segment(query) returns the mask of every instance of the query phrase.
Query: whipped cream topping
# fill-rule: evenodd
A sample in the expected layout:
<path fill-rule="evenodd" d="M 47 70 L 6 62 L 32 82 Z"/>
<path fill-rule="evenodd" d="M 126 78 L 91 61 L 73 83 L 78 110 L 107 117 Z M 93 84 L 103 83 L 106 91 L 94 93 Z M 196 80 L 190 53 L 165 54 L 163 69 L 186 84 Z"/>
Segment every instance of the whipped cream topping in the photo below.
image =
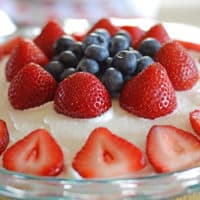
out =
<path fill-rule="evenodd" d="M 53 107 L 53 102 L 49 102 L 41 106 L 25 110 L 15 110 L 10 104 L 8 98 L 8 90 L 9 84 L 6 80 L 5 75 L 5 65 L 7 58 L 0 62 L 0 119 L 6 121 L 10 135 L 10 145 L 11 145 L 32 131 L 38 128 L 44 128 L 51 133 L 63 150 L 65 157 L 65 169 L 59 176 L 66 178 L 80 178 L 78 174 L 72 168 L 71 164 L 74 157 L 84 144 L 93 129 L 100 126 L 106 127 L 111 130 L 115 134 L 124 138 L 133 143 L 140 148 L 145 154 L 146 137 L 151 126 L 156 124 L 159 125 L 172 125 L 182 129 L 193 133 L 189 120 L 189 112 L 199 107 L 200 103 L 200 82 L 199 80 L 191 90 L 176 92 L 177 102 L 177 108 L 170 114 L 153 120 L 141 118 L 128 113 L 119 106 L 118 100 L 113 100 L 111 108 L 105 113 L 98 117 L 90 119 L 77 119 L 65 116 L 56 112 Z M 155 173 L 149 163 L 145 168 L 133 176 L 143 176 Z M 200 70 L 199 63 L 198 66 L 198 70 Z"/>

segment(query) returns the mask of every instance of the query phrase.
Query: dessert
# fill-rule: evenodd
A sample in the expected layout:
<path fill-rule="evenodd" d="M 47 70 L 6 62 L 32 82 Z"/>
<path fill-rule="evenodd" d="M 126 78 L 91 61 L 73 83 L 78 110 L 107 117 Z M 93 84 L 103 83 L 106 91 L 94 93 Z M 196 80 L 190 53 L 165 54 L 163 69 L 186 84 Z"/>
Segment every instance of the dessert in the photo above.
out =
<path fill-rule="evenodd" d="M 0 95 L 3 99 L 0 103 L 0 119 L 6 122 L 7 127 L 10 137 L 10 141 L 7 148 L 2 155 L 2 166 L 9 170 L 37 175 L 83 178 L 98 178 L 126 176 L 146 176 L 162 172 L 169 172 L 199 165 L 200 141 L 191 127 L 198 123 L 198 118 L 192 117 L 192 111 L 198 109 L 199 101 L 198 91 L 200 86 L 198 74 L 198 65 L 180 43 L 171 39 L 161 24 L 154 25 L 146 32 L 137 27 L 124 26 L 120 28 L 115 26 L 106 18 L 96 23 L 79 42 L 75 41 L 76 35 L 71 36 L 65 35 L 61 27 L 55 22 L 50 21 L 42 30 L 41 34 L 32 41 L 21 38 L 15 47 L 17 39 L 13 41 L 13 47 L 4 54 L 10 53 L 9 58 L 5 58 L 1 61 L 0 74 Z M 190 124 L 190 119 L 196 121 Z M 12 42 L 8 43 L 12 46 Z"/>

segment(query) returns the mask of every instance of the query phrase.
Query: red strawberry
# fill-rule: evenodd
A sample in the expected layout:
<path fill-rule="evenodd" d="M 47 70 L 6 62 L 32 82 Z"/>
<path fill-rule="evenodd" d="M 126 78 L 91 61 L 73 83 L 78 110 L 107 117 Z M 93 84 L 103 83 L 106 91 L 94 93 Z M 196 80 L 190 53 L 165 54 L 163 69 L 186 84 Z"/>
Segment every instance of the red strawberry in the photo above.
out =
<path fill-rule="evenodd" d="M 1 46 L 5 55 L 10 54 L 15 47 L 23 40 L 22 36 L 19 36 L 19 35 L 15 37 L 2 44 Z"/>
<path fill-rule="evenodd" d="M 169 79 L 166 71 L 162 65 L 154 62 L 136 76 L 126 83 L 126 84 L 122 90 L 119 101 L 120 101 L 120 106 L 129 112 L 130 112 L 141 117 L 153 119 L 157 117 L 163 116 L 167 114 L 172 112 L 176 107 L 176 98 L 174 90 L 172 85 Z"/>
<path fill-rule="evenodd" d="M 57 84 L 54 78 L 46 71 L 40 66 L 37 64 L 33 63 L 29 63 L 21 69 L 11 82 L 9 87 L 8 94 L 10 102 L 14 108 L 19 109 L 25 109 L 38 106 L 53 99 Z"/>
<path fill-rule="evenodd" d="M 178 170 L 180 170 L 199 165 L 200 161 L 200 142 L 195 136 L 190 133 L 172 126 L 166 125 L 154 125 L 150 130 L 147 137 L 146 150 L 148 158 L 151 163 L 157 172 L 172 172 Z"/>
<path fill-rule="evenodd" d="M 9 141 L 9 135 L 6 123 L 2 120 L 0 118 L 0 156 L 2 153 L 7 148 Z"/>
<path fill-rule="evenodd" d="M 50 58 L 52 58 L 53 54 L 53 46 L 57 39 L 61 37 L 61 36 L 65 34 L 64 30 L 63 29 L 56 21 L 52 20 L 51 20 L 47 22 L 47 23 L 43 28 L 41 32 L 34 40 L 35 44 L 37 44 L 38 47 Z"/>
<path fill-rule="evenodd" d="M 146 32 L 139 27 L 137 26 L 124 26 L 120 27 L 120 28 L 127 31 L 131 36 L 132 42 L 132 46 L 135 47 L 136 47 L 136 46 L 141 39 L 142 38 L 144 37 L 145 33 Z"/>
<path fill-rule="evenodd" d="M 200 136 L 200 110 L 196 110 L 198 109 L 195 110 L 191 112 L 190 111 L 189 119 L 192 127 L 195 132 Z"/>
<path fill-rule="evenodd" d="M 78 152 L 73 161 L 73 166 L 75 170 L 77 170 L 80 175 L 85 178 L 102 178 L 109 177 L 130 175 L 130 174 L 140 170 L 145 167 L 146 163 L 144 156 L 140 149 L 133 144 L 130 143 L 124 139 L 117 136 L 111 133 L 107 128 L 99 127 L 92 131 L 91 135 L 90 135 L 82 149 Z"/>
<path fill-rule="evenodd" d="M 116 26 L 113 24 L 112 23 L 110 19 L 108 18 L 103 18 L 101 19 L 94 24 L 87 33 L 86 35 L 92 32 L 96 29 L 99 28 L 103 28 L 107 30 L 111 35 L 112 36 L 116 34 L 120 29 Z"/>
<path fill-rule="evenodd" d="M 178 42 L 187 49 L 190 50 L 191 50 L 195 51 L 200 52 L 200 44 L 189 42 L 188 41 L 176 40 Z"/>
<path fill-rule="evenodd" d="M 6 65 L 6 77 L 8 81 L 11 81 L 16 74 L 17 74 L 20 69 L 24 67 L 24 65 L 28 64 L 28 63 L 32 62 L 42 65 L 40 66 L 46 65 L 46 64 L 48 61 L 47 57 L 44 54 L 32 41 L 28 40 L 22 40 L 13 50 L 8 61 Z"/>
<path fill-rule="evenodd" d="M 49 132 L 43 129 L 37 129 L 32 132 L 23 138 L 7 149 L 3 156 L 3 167 L 9 170 L 29 174 L 44 176 L 53 176 L 57 175 L 62 171 L 63 167 L 63 153 L 61 149 Z"/>
<path fill-rule="evenodd" d="M 198 72 L 197 67 L 194 61 L 190 55 L 184 48 L 181 44 L 175 41 L 173 41 L 164 45 L 158 52 L 155 57 L 155 60 L 161 63 L 166 69 L 169 77 L 176 91 L 177 90 L 186 90 L 192 88 L 195 83 L 197 82 L 198 78 Z"/>
<path fill-rule="evenodd" d="M 82 41 L 84 39 L 85 35 L 86 34 L 73 33 L 72 32 L 72 37 L 77 41 Z"/>
<path fill-rule="evenodd" d="M 166 30 L 162 24 L 161 23 L 157 23 L 159 24 L 156 24 L 149 29 L 144 36 L 143 40 L 144 39 L 149 37 L 157 39 L 161 44 L 162 45 L 163 45 L 168 42 L 171 41 L 171 40 Z"/>
<path fill-rule="evenodd" d="M 70 116 L 76 118 L 90 118 L 95 117 L 100 115 L 106 111 L 111 107 L 111 100 L 108 92 L 104 86 L 98 78 L 91 74 L 86 72 L 78 72 L 63 80 L 59 85 L 56 92 L 54 100 L 54 106 L 56 111 L 65 115 Z"/>

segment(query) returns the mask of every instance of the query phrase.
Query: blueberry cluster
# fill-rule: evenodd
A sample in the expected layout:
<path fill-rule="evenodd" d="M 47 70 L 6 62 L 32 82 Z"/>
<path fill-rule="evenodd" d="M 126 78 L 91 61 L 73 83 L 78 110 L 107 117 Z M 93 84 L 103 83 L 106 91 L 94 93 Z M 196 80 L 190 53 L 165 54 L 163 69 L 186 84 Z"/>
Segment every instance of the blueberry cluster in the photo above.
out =
<path fill-rule="evenodd" d="M 68 76 L 78 71 L 83 71 L 91 73 L 97 76 L 101 80 L 112 96 L 118 95 L 125 82 L 142 71 L 146 67 L 153 62 L 153 59 L 156 53 L 161 47 L 160 43 L 156 39 L 150 38 L 144 39 L 139 46 L 138 51 L 132 48 L 131 43 L 131 37 L 129 33 L 125 30 L 121 30 L 111 37 L 108 31 L 104 29 L 99 28 L 85 37 L 82 42 L 75 41 L 73 37 L 65 35 L 58 39 L 54 45 L 55 56 L 52 61 L 47 64 L 45 68 L 48 72 L 52 74 L 57 81 L 60 82 Z"/>

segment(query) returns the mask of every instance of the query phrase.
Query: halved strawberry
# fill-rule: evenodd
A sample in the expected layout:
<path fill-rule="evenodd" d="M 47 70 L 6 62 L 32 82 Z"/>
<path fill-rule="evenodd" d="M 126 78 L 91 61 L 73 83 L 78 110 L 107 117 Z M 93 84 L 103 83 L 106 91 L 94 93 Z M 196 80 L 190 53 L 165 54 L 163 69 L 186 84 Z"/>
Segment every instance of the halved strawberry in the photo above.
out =
<path fill-rule="evenodd" d="M 72 164 L 75 170 L 77 170 L 80 175 L 85 178 L 101 178 L 121 176 L 125 176 L 140 170 L 145 167 L 146 163 L 144 156 L 140 149 L 133 144 L 129 142 L 122 138 L 115 135 L 106 128 L 100 127 L 92 131 L 91 135 L 90 135 L 85 144 L 75 157 Z"/>
<path fill-rule="evenodd" d="M 54 100 L 54 106 L 56 111 L 70 117 L 79 118 L 89 118 L 96 117 L 100 115 L 106 111 L 111 107 L 111 99 L 108 92 L 102 83 L 98 78 L 91 74 L 86 72 L 77 72 L 62 81 L 59 85 L 56 92 Z"/>
<path fill-rule="evenodd" d="M 176 98 L 174 89 L 170 81 L 166 71 L 164 67 L 159 63 L 154 62 L 136 76 L 126 83 L 121 92 L 119 100 L 120 102 L 120 106 L 129 112 L 141 117 L 153 119 L 157 117 L 163 116 L 170 113 L 175 109 L 177 104 L 176 102 Z"/>
<path fill-rule="evenodd" d="M 53 20 L 49 20 L 46 25 L 45 25 L 41 31 L 41 32 L 34 40 L 35 44 L 45 53 L 48 58 L 52 58 L 53 54 L 54 54 L 53 47 L 53 46 L 57 39 L 61 37 L 61 36 L 65 34 L 64 30 L 63 29 L 57 22 Z"/>
<path fill-rule="evenodd" d="M 187 41 L 179 40 L 175 40 L 178 42 L 187 49 L 190 50 L 191 50 L 195 51 L 200 52 L 200 44 L 195 43 Z"/>
<path fill-rule="evenodd" d="M 168 125 L 153 125 L 150 130 L 147 137 L 146 150 L 148 158 L 151 163 L 157 172 L 171 172 L 188 168 L 193 167 L 199 165 L 200 161 L 200 141 L 195 136 L 190 133 L 172 126 Z"/>
<path fill-rule="evenodd" d="M 186 90 L 192 88 L 193 86 L 197 81 L 199 76 L 198 77 L 198 72 L 197 67 L 192 57 L 191 56 L 185 49 L 181 44 L 175 41 L 171 41 L 163 46 L 158 52 L 155 57 L 155 60 L 161 63 L 166 69 L 169 77 L 176 91 L 177 90 Z"/>
<path fill-rule="evenodd" d="M 41 65 L 42 66 L 46 65 L 48 61 L 47 57 L 45 55 L 31 40 L 25 39 L 21 41 L 20 41 L 16 47 L 15 47 L 11 53 L 10 57 L 6 65 L 6 77 L 8 81 L 11 81 L 13 78 L 18 72 L 21 69 L 27 64 L 31 62 L 33 62 Z"/>
<path fill-rule="evenodd" d="M 23 40 L 23 37 L 19 35 L 18 35 L 13 38 L 7 41 L 1 45 L 2 48 L 5 55 L 10 54 L 15 47 Z"/>
<path fill-rule="evenodd" d="M 9 86 L 8 94 L 9 100 L 13 107 L 17 109 L 25 109 L 38 106 L 49 101 L 53 99 L 57 84 L 57 83 L 51 74 L 50 74 L 46 71 L 40 65 L 33 63 L 29 63 L 22 68 L 12 80 Z"/>
<path fill-rule="evenodd" d="M 190 122 L 193 129 L 200 137 L 200 110 L 196 109 L 197 110 L 192 110 L 194 111 L 190 112 L 189 117 Z"/>
<path fill-rule="evenodd" d="M 6 122 L 0 119 L 0 155 L 4 152 L 8 145 L 9 141 L 9 133 L 7 127 Z"/>
<path fill-rule="evenodd" d="M 54 138 L 51 136 L 49 132 L 43 129 L 36 129 L 22 139 L 18 141 L 13 145 L 7 149 L 3 156 L 3 167 L 9 170 L 29 174 L 44 176 L 53 176 L 57 175 L 62 171 L 63 167 L 63 153 L 60 147 L 56 142 Z"/>
<path fill-rule="evenodd" d="M 163 45 L 168 42 L 171 41 L 170 37 L 167 32 L 163 25 L 164 24 L 159 23 L 154 25 L 145 33 L 145 34 L 143 38 L 144 39 L 149 37 L 157 39 L 160 43 L 162 45 Z"/>
<path fill-rule="evenodd" d="M 141 39 L 142 38 L 144 37 L 145 33 L 146 32 L 139 27 L 137 26 L 121 26 L 120 28 L 127 31 L 131 36 L 132 42 L 132 46 L 135 47 L 136 47 L 138 43 Z"/>
<path fill-rule="evenodd" d="M 107 30 L 111 35 L 112 36 L 116 34 L 120 29 L 118 27 L 113 24 L 109 18 L 103 18 L 101 19 L 94 24 L 88 31 L 86 35 L 92 32 L 96 29 L 99 28 L 103 28 Z"/>

